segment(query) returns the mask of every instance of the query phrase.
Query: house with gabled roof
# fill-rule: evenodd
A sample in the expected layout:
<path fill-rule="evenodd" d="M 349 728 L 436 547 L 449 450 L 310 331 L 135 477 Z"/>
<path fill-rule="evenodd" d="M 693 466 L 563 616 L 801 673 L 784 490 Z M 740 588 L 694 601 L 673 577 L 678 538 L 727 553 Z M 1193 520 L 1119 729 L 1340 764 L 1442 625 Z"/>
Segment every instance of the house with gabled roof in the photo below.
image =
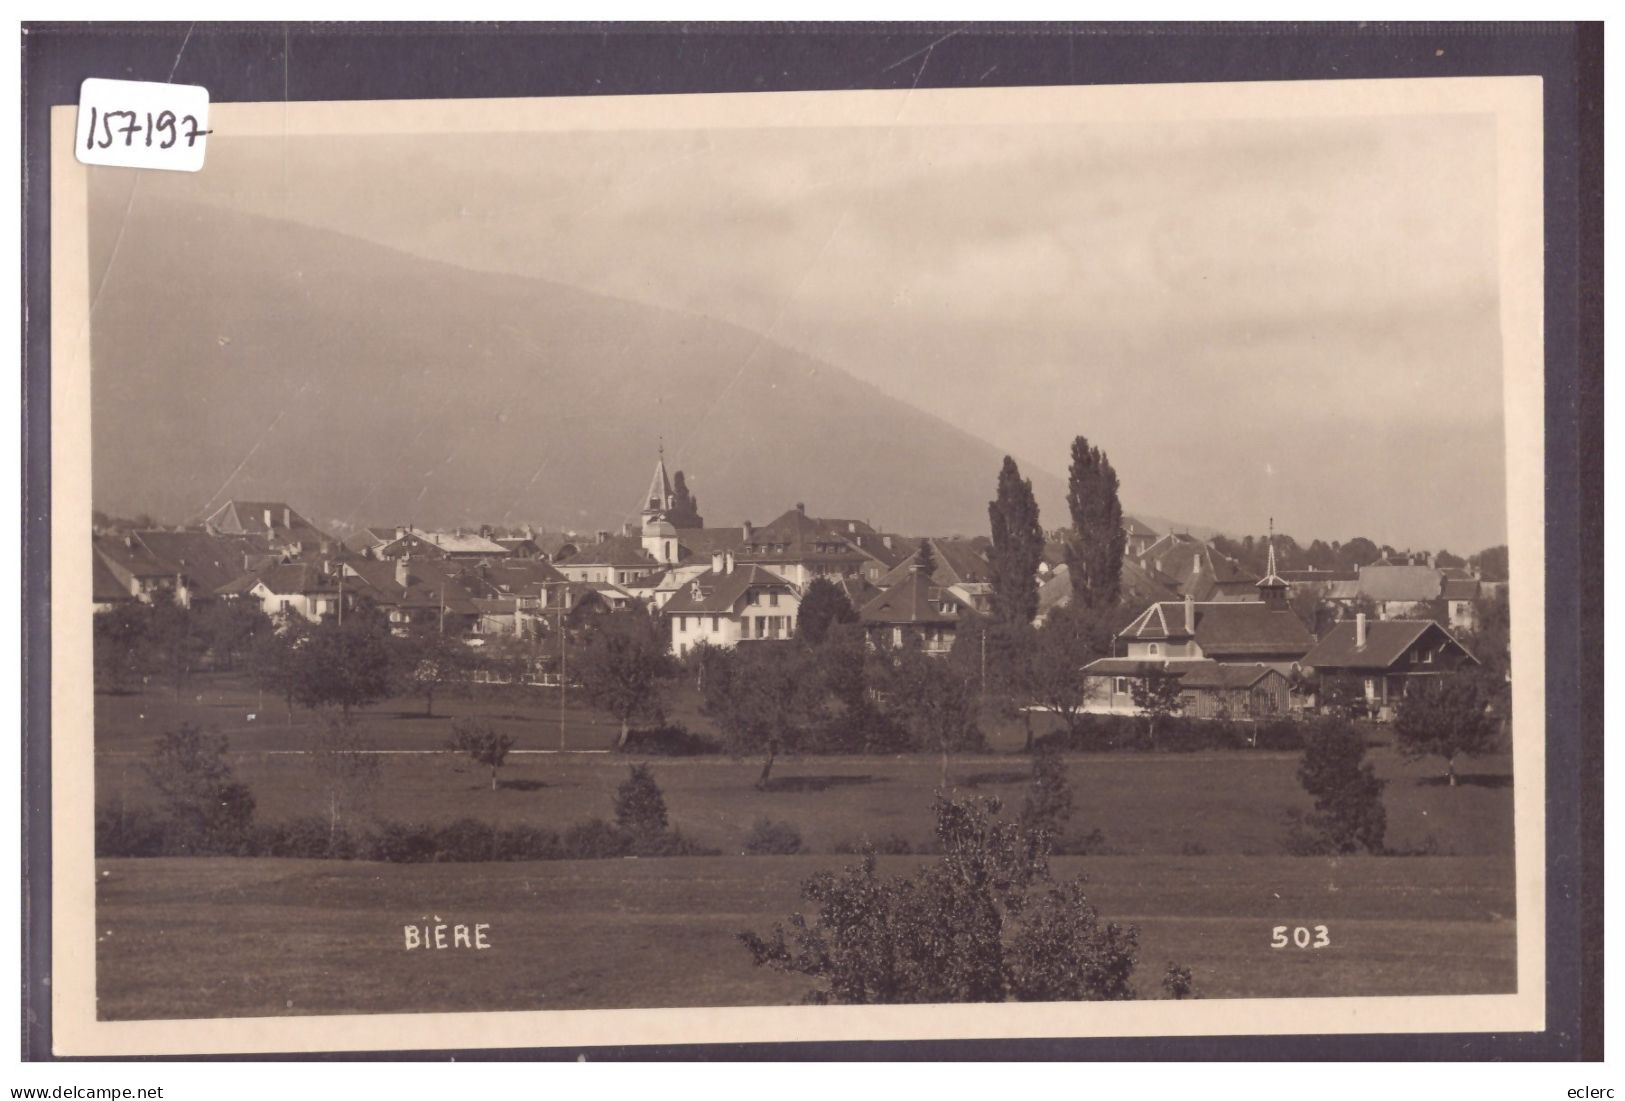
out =
<path fill-rule="evenodd" d="M 251 535 L 263 538 L 271 548 L 298 552 L 317 548 L 333 539 L 282 501 L 245 501 L 231 500 L 219 508 L 204 521 L 205 530 L 213 533 L 232 536 Z"/>
<path fill-rule="evenodd" d="M 1156 671 L 1182 677 L 1187 673 L 1199 674 L 1188 688 L 1192 714 L 1216 714 L 1230 705 L 1222 696 L 1237 689 L 1228 679 L 1241 675 L 1213 672 L 1206 663 L 1228 666 L 1270 666 L 1282 675 L 1279 684 L 1262 675 L 1247 688 L 1250 693 L 1258 683 L 1268 683 L 1271 696 L 1280 698 L 1276 688 L 1286 685 L 1291 670 L 1315 646 L 1316 638 L 1287 603 L 1288 584 L 1277 574 L 1272 546 L 1266 576 L 1254 583 L 1255 599 L 1247 603 L 1229 600 L 1197 601 L 1187 593 L 1183 600 L 1153 602 L 1119 634 L 1116 641 L 1124 655 L 1096 660 L 1084 668 L 1098 705 L 1090 708 L 1125 713 L 1133 711 L 1132 681 Z"/>
<path fill-rule="evenodd" d="M 1404 696 L 1424 690 L 1442 677 L 1480 663 L 1450 632 L 1433 620 L 1373 620 L 1361 612 L 1350 621 L 1336 623 L 1322 640 L 1308 652 L 1301 663 L 1318 681 L 1323 691 L 1336 682 L 1365 700 L 1372 713 L 1381 721 L 1390 720 Z"/>
<path fill-rule="evenodd" d="M 945 655 L 951 651 L 961 623 L 979 618 L 974 608 L 957 594 L 954 586 L 944 585 L 927 576 L 922 566 L 916 563 L 909 575 L 876 595 L 858 610 L 859 622 L 870 645 L 877 649 L 898 649 L 912 645 L 933 656 Z"/>
<path fill-rule="evenodd" d="M 807 515 L 803 504 L 798 504 L 759 530 L 748 523 L 741 526 L 741 543 L 735 555 L 737 563 L 763 566 L 801 589 L 819 576 L 832 580 L 861 575 L 873 558 L 855 548 L 839 533 L 828 529 L 817 520 Z"/>
<path fill-rule="evenodd" d="M 92 537 L 93 552 L 120 587 L 131 597 L 144 603 L 151 603 L 156 599 L 171 599 L 186 603 L 189 591 L 185 583 L 182 569 L 176 564 L 156 556 L 133 532 L 98 534 Z"/>
<path fill-rule="evenodd" d="M 595 541 L 582 543 L 569 555 L 556 560 L 551 564 L 570 581 L 581 583 L 603 583 L 621 585 L 655 573 L 662 568 L 662 564 L 648 553 L 637 535 L 612 535 L 601 531 Z"/>
<path fill-rule="evenodd" d="M 793 638 L 796 634 L 800 600 L 798 588 L 774 571 L 758 564 L 737 562 L 727 551 L 715 553 L 710 568 L 684 585 L 668 599 L 661 613 L 669 629 L 672 651 L 681 657 L 700 643 L 729 649 L 746 642 Z"/>

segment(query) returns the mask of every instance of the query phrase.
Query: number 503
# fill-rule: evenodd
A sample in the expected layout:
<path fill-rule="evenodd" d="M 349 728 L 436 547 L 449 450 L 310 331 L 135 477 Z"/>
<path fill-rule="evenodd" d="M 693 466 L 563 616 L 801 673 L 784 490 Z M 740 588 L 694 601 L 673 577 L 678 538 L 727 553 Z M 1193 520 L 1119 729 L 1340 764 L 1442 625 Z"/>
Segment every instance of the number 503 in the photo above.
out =
<path fill-rule="evenodd" d="M 1322 924 L 1311 927 L 1275 926 L 1272 931 L 1271 948 L 1282 949 L 1292 946 L 1302 949 L 1317 949 L 1327 947 L 1330 943 L 1328 926 Z"/>

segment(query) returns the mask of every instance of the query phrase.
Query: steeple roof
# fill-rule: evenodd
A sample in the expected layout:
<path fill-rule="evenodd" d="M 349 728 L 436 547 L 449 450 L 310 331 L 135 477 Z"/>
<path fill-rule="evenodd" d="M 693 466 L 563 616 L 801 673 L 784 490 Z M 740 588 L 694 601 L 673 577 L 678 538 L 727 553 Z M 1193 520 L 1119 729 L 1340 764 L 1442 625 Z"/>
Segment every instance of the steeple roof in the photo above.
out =
<path fill-rule="evenodd" d="M 643 512 L 647 514 L 664 513 L 670 510 L 673 504 L 673 492 L 664 462 L 663 446 L 657 460 L 649 490 L 646 496 Z"/>

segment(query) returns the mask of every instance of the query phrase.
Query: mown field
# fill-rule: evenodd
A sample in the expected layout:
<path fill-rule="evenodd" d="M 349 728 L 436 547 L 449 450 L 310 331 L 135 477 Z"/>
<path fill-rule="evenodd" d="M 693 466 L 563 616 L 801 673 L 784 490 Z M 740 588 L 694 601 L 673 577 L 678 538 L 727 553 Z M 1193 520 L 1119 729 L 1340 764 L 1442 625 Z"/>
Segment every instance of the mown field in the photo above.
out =
<path fill-rule="evenodd" d="M 799 856 L 408 866 L 337 862 L 211 859 L 99 861 L 98 1009 L 108 1019 L 368 1012 L 785 1004 L 800 1001 L 806 981 L 755 968 L 734 935 L 741 929 L 765 930 L 795 908 L 801 879 L 844 858 Z M 1167 960 L 1191 966 L 1199 993 L 1209 998 L 1507 992 L 1516 986 L 1511 867 L 1496 858 L 1345 858 L 1211 857 L 1062 857 L 1057 873 L 1087 872 L 1094 884 L 1092 899 L 1105 915 L 1141 928 L 1139 988 L 1153 997 Z M 434 919 L 489 924 L 489 950 L 406 951 L 402 926 Z M 1277 924 L 1326 924 L 1331 945 L 1323 949 L 1270 948 L 1271 930 Z M 922 858 L 884 858 L 884 869 L 906 871 Z"/>
<path fill-rule="evenodd" d="M 99 861 L 98 970 L 102 1014 L 109 1018 L 571 1007 L 780 1004 L 799 1000 L 805 982 L 754 968 L 735 933 L 766 928 L 797 908 L 801 880 L 853 860 L 835 852 L 870 837 L 926 842 L 941 765 L 935 756 L 807 757 L 781 759 L 771 791 L 754 787 L 759 763 L 718 757 L 651 759 L 675 826 L 724 856 L 428 866 L 246 858 Z M 1432 855 L 1333 859 L 1283 856 L 1283 813 L 1310 806 L 1295 777 L 1296 753 L 1251 751 L 1069 755 L 1076 832 L 1102 831 L 1101 855 L 1057 859 L 1057 872 L 1087 871 L 1102 915 L 1142 928 L 1141 989 L 1153 995 L 1167 960 L 1190 965 L 1204 997 L 1503 992 L 1514 988 L 1511 765 L 1500 757 L 1467 762 L 1463 787 L 1443 787 L 1436 762 L 1407 762 L 1381 744 L 1369 754 L 1386 784 L 1389 845 Z M 613 817 L 613 793 L 630 759 L 607 751 L 618 728 L 583 708 L 566 711 L 566 753 L 558 753 L 557 698 L 544 701 L 437 699 L 435 719 L 421 717 L 422 700 L 393 700 L 359 716 L 368 738 L 383 754 L 378 782 L 354 821 L 442 822 L 462 817 L 563 829 L 588 817 Z M 153 738 L 183 720 L 228 734 L 236 775 L 253 789 L 261 822 L 322 814 L 324 796 L 301 749 L 313 719 L 259 702 L 240 686 L 215 680 L 177 701 L 165 694 L 98 697 L 97 801 L 143 804 L 150 794 L 141 764 Z M 1028 772 L 1017 726 L 995 731 L 995 752 L 954 758 L 949 785 L 1019 803 Z M 456 714 L 476 714 L 511 731 L 519 745 L 494 792 L 483 769 L 439 749 Z M 490 951 L 405 952 L 401 926 L 434 918 L 492 925 Z M 792 822 L 807 850 L 800 856 L 739 856 L 746 833 L 760 816 Z M 1329 925 L 1331 948 L 1271 950 L 1275 924 Z M 677 700 L 674 717 L 696 731 L 708 729 L 690 700 Z M 887 867 L 905 871 L 928 857 L 886 857 Z"/>

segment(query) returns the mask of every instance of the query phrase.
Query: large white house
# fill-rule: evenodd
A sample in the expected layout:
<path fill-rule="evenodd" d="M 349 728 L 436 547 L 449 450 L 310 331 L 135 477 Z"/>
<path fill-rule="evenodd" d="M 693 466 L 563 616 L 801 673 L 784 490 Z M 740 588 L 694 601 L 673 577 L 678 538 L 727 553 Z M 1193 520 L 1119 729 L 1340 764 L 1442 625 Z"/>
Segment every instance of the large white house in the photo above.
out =
<path fill-rule="evenodd" d="M 714 553 L 711 568 L 676 591 L 666 603 L 662 613 L 669 627 L 672 651 L 681 657 L 700 643 L 729 649 L 745 641 L 793 638 L 796 632 L 800 598 L 795 587 L 768 569 L 750 564 L 736 564 L 731 552 Z"/>

